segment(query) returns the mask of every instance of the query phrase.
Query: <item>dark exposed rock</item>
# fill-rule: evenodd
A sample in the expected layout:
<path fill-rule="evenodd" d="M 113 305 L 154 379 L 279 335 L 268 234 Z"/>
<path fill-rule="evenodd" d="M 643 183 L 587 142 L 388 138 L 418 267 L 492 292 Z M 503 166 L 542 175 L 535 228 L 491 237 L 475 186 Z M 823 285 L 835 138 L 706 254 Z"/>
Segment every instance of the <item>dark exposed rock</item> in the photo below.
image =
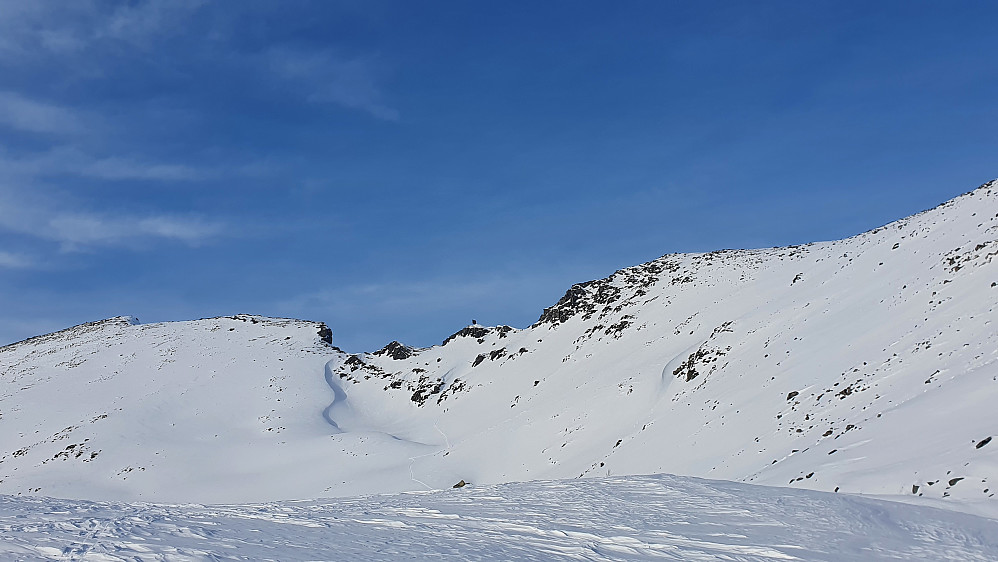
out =
<path fill-rule="evenodd" d="M 441 392 L 437 400 L 437 404 L 440 404 L 451 395 L 455 395 L 460 392 L 467 391 L 469 388 L 465 382 L 458 378 L 453 381 L 446 389 Z"/>
<path fill-rule="evenodd" d="M 349 355 L 340 366 L 336 368 L 335 372 L 342 378 L 356 383 L 358 381 L 354 374 L 360 371 L 360 375 L 365 379 L 369 379 L 373 377 L 386 378 L 389 376 L 385 371 L 376 365 L 367 363 L 358 355 Z"/>
<path fill-rule="evenodd" d="M 598 281 L 589 281 L 591 282 L 573 285 L 565 294 L 554 306 L 544 309 L 537 323 L 537 324 L 550 323 L 554 324 L 561 323 L 566 321 L 577 313 L 579 305 L 587 294 L 585 287 L 600 282 Z"/>
<path fill-rule="evenodd" d="M 454 485 L 453 484 L 453 488 L 461 488 L 467 485 L 467 484 L 463 479 Z"/>
<path fill-rule="evenodd" d="M 392 341 L 383 348 L 375 352 L 374 355 L 383 356 L 387 356 L 395 360 L 403 360 L 412 357 L 415 353 L 414 348 L 403 344 L 397 341 Z"/>
<path fill-rule="evenodd" d="M 992 438 L 991 436 L 988 437 L 982 440 L 975 445 L 975 448 L 979 449 L 991 442 Z"/>
<path fill-rule="evenodd" d="M 716 363 L 718 359 L 726 354 L 730 349 L 711 348 L 702 346 L 687 357 L 686 361 L 681 364 L 673 371 L 673 375 L 685 379 L 686 382 L 690 382 L 702 374 L 711 374 L 717 367 Z M 698 370 L 698 366 L 705 369 L 709 369 L 708 373 L 702 373 Z"/>
<path fill-rule="evenodd" d="M 469 389 L 468 385 L 462 380 L 458 378 L 453 380 L 448 386 L 442 378 L 432 378 L 426 375 L 420 375 L 418 380 L 414 381 L 397 378 L 384 387 L 384 390 L 397 389 L 411 391 L 410 400 L 418 406 L 423 406 L 432 396 L 437 396 L 436 403 L 440 404 L 449 397 Z"/>
<path fill-rule="evenodd" d="M 476 326 L 468 326 L 451 335 L 442 342 L 442 345 L 446 345 L 451 341 L 459 337 L 465 337 L 482 338 L 488 334 L 491 331 L 487 328 L 475 325 Z"/>
<path fill-rule="evenodd" d="M 799 392 L 797 391 L 793 391 L 789 393 L 788 394 L 786 399 L 788 400 L 788 401 L 799 395 Z"/>
<path fill-rule="evenodd" d="M 633 324 L 629 319 L 633 319 L 634 317 L 629 315 L 625 315 L 625 317 L 618 322 L 607 327 L 604 332 L 605 335 L 612 335 L 615 337 L 619 338 L 622 331 L 629 326 Z"/>
<path fill-rule="evenodd" d="M 443 381 L 439 379 L 432 381 L 427 377 L 420 377 L 417 388 L 411 397 L 411 401 L 421 406 L 433 395 L 439 394 L 443 391 L 444 385 Z"/>
<path fill-rule="evenodd" d="M 355 355 L 351 355 L 344 361 L 344 365 L 350 366 L 351 371 L 355 371 L 366 366 L 366 364 L 359 356 Z"/>
<path fill-rule="evenodd" d="M 472 367 L 475 367 L 482 363 L 486 358 L 486 354 L 479 354 L 473 362 Z"/>
<path fill-rule="evenodd" d="M 621 305 L 646 294 L 645 289 L 658 282 L 663 271 L 676 272 L 680 267 L 661 258 L 654 261 L 617 271 L 605 279 L 590 281 L 573 285 L 556 304 L 545 309 L 534 326 L 545 324 L 557 325 L 580 313 L 586 320 L 599 313 L 601 318 L 612 312 L 619 312 L 621 306 L 610 306 L 624 297 L 624 291 L 632 289 L 631 294 Z"/>
<path fill-rule="evenodd" d="M 319 338 L 328 345 L 332 345 L 332 332 L 330 328 L 324 323 L 319 324 L 318 334 Z"/>

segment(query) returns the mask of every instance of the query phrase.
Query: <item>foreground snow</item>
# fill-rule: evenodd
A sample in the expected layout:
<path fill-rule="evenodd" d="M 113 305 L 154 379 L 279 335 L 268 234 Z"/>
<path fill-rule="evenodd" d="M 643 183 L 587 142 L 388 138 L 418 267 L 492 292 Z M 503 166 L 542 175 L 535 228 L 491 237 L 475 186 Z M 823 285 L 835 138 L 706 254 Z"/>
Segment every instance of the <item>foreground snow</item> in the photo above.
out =
<path fill-rule="evenodd" d="M 998 521 L 958 513 L 846 495 L 661 475 L 521 483 L 360 498 L 218 506 L 134 504 L 0 496 L 0 559 L 9 560 L 57 559 L 62 560 L 405 560 L 429 558 L 516 560 L 626 560 L 660 558 L 684 560 L 872 560 L 877 559 L 998 560 Z"/>

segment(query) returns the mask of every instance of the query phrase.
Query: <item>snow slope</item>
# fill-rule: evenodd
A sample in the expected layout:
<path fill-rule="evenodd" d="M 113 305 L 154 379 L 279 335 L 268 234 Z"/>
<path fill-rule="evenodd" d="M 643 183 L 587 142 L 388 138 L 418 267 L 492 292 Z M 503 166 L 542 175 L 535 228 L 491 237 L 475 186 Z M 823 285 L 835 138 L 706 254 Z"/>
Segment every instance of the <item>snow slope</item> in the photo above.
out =
<path fill-rule="evenodd" d="M 321 341 L 319 324 L 246 316 L 138 326 L 122 318 L 86 325 L 0 349 L 0 493 L 109 500 L 244 502 L 445 488 L 462 479 L 476 484 L 663 472 L 783 486 L 935 500 L 953 508 L 995 515 L 998 451 L 998 332 L 993 322 L 998 287 L 998 185 L 994 181 L 934 209 L 846 240 L 783 248 L 669 255 L 595 281 L 575 285 L 530 328 L 467 326 L 439 346 L 416 350 L 394 342 L 376 353 L 346 354 Z"/>
<path fill-rule="evenodd" d="M 300 471 L 305 465 L 314 469 L 339 457 L 332 453 L 329 426 L 321 414 L 332 398 L 321 373 L 332 349 L 320 338 L 321 324 L 290 320 L 277 320 L 243 316 L 196 321 L 140 325 L 126 317 L 87 324 L 2 348 L 3 376 L 0 391 L 0 480 L 0 492 L 98 498 L 220 499 L 241 488 L 248 494 L 263 487 L 270 497 L 298 497 L 302 485 L 322 492 L 319 470 Z M 294 479 L 286 481 L 272 475 L 298 471 Z M 286 447 L 288 435 L 294 435 L 295 445 Z"/>
<path fill-rule="evenodd" d="M 7 560 L 346 560 L 407 560 L 430 559 L 475 560 L 843 560 L 998 560 L 998 521 L 928 508 L 833 494 L 659 475 L 509 484 L 478 488 L 347 499 L 236 505 L 184 505 L 128 504 L 0 496 L 0 558 Z"/>

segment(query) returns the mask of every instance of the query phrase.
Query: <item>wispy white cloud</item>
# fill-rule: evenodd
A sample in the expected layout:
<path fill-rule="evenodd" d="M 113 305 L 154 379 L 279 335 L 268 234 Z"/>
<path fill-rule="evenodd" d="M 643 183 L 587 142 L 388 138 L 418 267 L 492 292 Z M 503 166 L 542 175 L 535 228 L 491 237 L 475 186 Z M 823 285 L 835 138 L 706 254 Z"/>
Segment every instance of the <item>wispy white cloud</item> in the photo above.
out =
<path fill-rule="evenodd" d="M 103 77 L 112 60 L 138 52 L 150 53 L 166 39 L 184 34 L 206 2 L 202 0 L 145 0 L 137 2 L 108 3 L 95 0 L 80 0 L 68 3 L 55 0 L 0 0 L 0 65 L 19 66 L 57 62 L 63 77 L 72 75 L 88 78 Z M 316 104 L 329 104 L 366 112 L 379 119 L 392 121 L 399 119 L 399 111 L 386 102 L 382 86 L 384 66 L 377 56 L 343 56 L 329 49 L 311 50 L 276 46 L 259 56 L 246 57 L 233 46 L 212 43 L 210 51 L 223 64 L 250 59 L 243 69 L 264 83 L 277 77 L 305 102 Z M 22 104 L 19 112 L 25 117 L 14 119 L 8 114 L 8 123 L 27 130 L 54 132 L 55 124 L 68 121 L 45 118 L 59 108 Z M 6 103 L 31 101 L 12 97 Z M 201 41 L 205 37 L 191 37 Z"/>
<path fill-rule="evenodd" d="M 95 157 L 71 146 L 60 146 L 47 151 L 18 157 L 7 156 L 0 150 L 0 180 L 16 178 L 21 181 L 42 178 L 68 175 L 109 180 L 147 180 L 173 182 L 202 180 L 214 175 L 215 171 L 180 164 L 148 162 L 134 159 L 114 156 L 108 157 Z"/>
<path fill-rule="evenodd" d="M 62 106 L 33 100 L 11 91 L 0 91 L 0 126 L 22 131 L 37 133 L 68 134 L 76 134 L 85 130 L 85 120 L 79 112 Z"/>
<path fill-rule="evenodd" d="M 78 50 L 87 42 L 81 21 L 92 18 L 94 7 L 93 3 L 86 0 L 68 3 L 45 0 L 26 2 L 18 0 L 0 0 L 0 59 L 9 62 L 27 63 L 36 60 L 40 54 L 57 53 L 61 54 Z"/>
<path fill-rule="evenodd" d="M 175 164 L 149 163 L 114 157 L 95 159 L 88 163 L 79 167 L 75 171 L 84 176 L 113 180 L 139 179 L 146 180 L 177 181 L 185 181 L 203 179 L 209 172 L 185 165 Z"/>
<path fill-rule="evenodd" d="M 26 233 L 56 241 L 62 244 L 63 249 L 69 251 L 100 245 L 131 245 L 145 238 L 158 238 L 175 240 L 196 245 L 222 232 L 221 225 L 194 218 L 157 215 L 142 217 L 114 215 L 102 215 L 90 213 L 58 213 L 48 218 L 41 228 L 31 228 Z"/>
<path fill-rule="evenodd" d="M 155 37 L 163 33 L 172 31 L 205 4 L 204 0 L 144 0 L 146 1 L 123 4 L 116 7 L 107 22 L 95 33 L 95 37 L 110 37 L 126 41 L 134 45 L 145 45 Z"/>
<path fill-rule="evenodd" d="M 289 81 L 304 93 L 306 101 L 319 104 L 333 104 L 352 109 L 362 110 L 380 119 L 392 121 L 399 119 L 399 112 L 386 103 L 379 82 L 380 65 L 375 57 L 344 58 L 327 50 L 314 52 L 283 48 L 275 48 L 268 51 L 264 56 L 268 69 L 282 80 Z"/>
<path fill-rule="evenodd" d="M 0 268 L 15 269 L 20 269 L 32 267 L 35 264 L 33 260 L 23 255 L 0 250 Z"/>
<path fill-rule="evenodd" d="M 195 246 L 222 235 L 228 230 L 223 223 L 194 216 L 158 213 L 141 214 L 70 209 L 67 204 L 43 193 L 35 192 L 30 193 L 0 186 L 0 230 L 33 238 L 58 243 L 61 251 L 80 251 L 109 246 L 141 247 L 150 241 L 161 240 L 175 241 Z M 16 258 L 16 254 L 10 254 L 9 264 L 28 263 Z"/>
<path fill-rule="evenodd" d="M 0 60 L 10 63 L 25 64 L 47 55 L 82 55 L 96 45 L 116 43 L 122 46 L 143 48 L 162 35 L 180 32 L 186 19 L 194 15 L 205 2 L 201 0 L 144 0 L 137 2 L 110 3 L 93 0 L 75 0 L 71 2 L 56 0 L 0 0 Z"/>

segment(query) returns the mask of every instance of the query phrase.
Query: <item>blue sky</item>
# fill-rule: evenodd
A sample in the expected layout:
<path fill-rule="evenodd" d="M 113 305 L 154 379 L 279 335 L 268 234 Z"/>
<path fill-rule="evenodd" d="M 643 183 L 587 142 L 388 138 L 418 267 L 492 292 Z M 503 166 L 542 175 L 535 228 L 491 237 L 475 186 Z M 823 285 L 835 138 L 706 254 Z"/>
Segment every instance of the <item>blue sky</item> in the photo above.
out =
<path fill-rule="evenodd" d="M 354 351 L 375 349 L 393 339 L 430 346 L 470 321 L 526 326 L 570 286 L 668 253 L 782 245 L 846 237 L 935 205 L 998 176 L 998 49 L 993 45 L 998 6 L 991 2 L 495 2 L 344 2 L 42 1 L 0 0 L 0 344 L 106 316 L 133 315 L 144 321 L 181 320 L 243 312 L 327 321 L 338 345 Z"/>

